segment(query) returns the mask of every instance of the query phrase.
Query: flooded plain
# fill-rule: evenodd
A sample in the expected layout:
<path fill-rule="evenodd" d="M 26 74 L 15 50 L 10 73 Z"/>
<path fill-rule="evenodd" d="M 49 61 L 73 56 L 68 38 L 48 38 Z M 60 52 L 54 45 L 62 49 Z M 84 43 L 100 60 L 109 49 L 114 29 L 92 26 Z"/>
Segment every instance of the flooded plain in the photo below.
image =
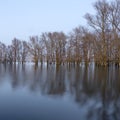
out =
<path fill-rule="evenodd" d="M 119 120 L 120 118 L 120 68 L 111 67 L 107 68 L 101 67 L 95 67 L 91 65 L 87 67 L 78 65 L 62 65 L 56 68 L 55 65 L 51 65 L 47 66 L 45 65 L 36 67 L 30 64 L 22 65 L 18 65 L 0 64 L 0 120 Z"/>

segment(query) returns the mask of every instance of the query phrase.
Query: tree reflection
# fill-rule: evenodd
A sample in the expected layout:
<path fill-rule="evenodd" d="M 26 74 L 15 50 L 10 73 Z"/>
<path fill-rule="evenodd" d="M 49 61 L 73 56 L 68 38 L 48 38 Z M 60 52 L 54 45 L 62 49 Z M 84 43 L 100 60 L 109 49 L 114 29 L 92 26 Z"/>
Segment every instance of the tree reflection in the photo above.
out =
<path fill-rule="evenodd" d="M 63 96 L 67 95 L 65 93 L 69 94 L 75 101 L 78 105 L 86 108 L 87 112 L 87 116 L 90 120 L 95 118 L 99 120 L 104 119 L 102 120 L 111 119 L 116 119 L 120 118 L 119 111 L 120 113 L 120 70 L 118 67 L 117 69 L 111 66 L 112 67 L 107 68 L 99 67 L 95 67 L 95 68 L 90 65 L 88 67 L 77 65 L 61 65 L 56 67 L 54 64 L 48 66 L 42 65 L 35 66 L 33 65 L 20 65 L 12 64 L 14 65 L 9 64 L 4 66 L 0 64 L 0 74 L 1 78 L 8 74 L 9 78 L 9 81 L 14 90 L 21 88 L 21 89 L 24 87 L 28 89 L 32 92 L 39 92 L 43 95 L 56 96 Z"/>
<path fill-rule="evenodd" d="M 46 91 L 44 92 L 50 95 L 63 95 L 63 94 L 65 91 L 65 69 L 62 67 L 58 67 L 60 68 L 53 66 L 49 66 L 46 72 L 46 80 L 45 81 L 47 82 L 45 82 L 43 90 Z"/>

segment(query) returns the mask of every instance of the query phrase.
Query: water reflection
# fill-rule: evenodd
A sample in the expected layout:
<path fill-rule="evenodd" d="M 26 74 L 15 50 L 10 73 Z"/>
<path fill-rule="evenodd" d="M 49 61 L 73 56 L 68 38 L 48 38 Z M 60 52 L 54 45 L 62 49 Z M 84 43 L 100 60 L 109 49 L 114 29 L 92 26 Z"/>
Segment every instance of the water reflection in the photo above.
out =
<path fill-rule="evenodd" d="M 41 95 L 55 98 L 56 97 L 61 97 L 69 95 L 79 107 L 79 108 L 84 110 L 85 108 L 86 119 L 92 120 L 96 119 L 101 120 L 118 120 L 120 117 L 119 113 L 120 111 L 120 70 L 113 67 L 106 68 L 100 67 L 94 67 L 91 65 L 88 67 L 82 66 L 78 66 L 70 65 L 72 66 L 64 65 L 57 68 L 53 65 L 48 66 L 42 65 L 44 66 L 24 65 L 6 65 L 0 64 L 0 84 L 1 86 L 5 79 L 7 81 L 11 84 L 13 90 L 21 89 L 25 87 L 26 88 L 32 92 L 39 92 Z"/>

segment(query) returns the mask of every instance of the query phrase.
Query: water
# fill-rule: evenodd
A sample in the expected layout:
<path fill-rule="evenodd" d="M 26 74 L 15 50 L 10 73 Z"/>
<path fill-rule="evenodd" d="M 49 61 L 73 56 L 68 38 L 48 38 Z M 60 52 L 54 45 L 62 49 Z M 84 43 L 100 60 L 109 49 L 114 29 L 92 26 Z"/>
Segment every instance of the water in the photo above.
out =
<path fill-rule="evenodd" d="M 33 65 L 28 64 L 23 66 L 21 65 L 6 65 L 0 64 L 0 120 L 119 120 L 120 118 L 120 69 L 112 67 L 107 68 L 99 67 L 93 67 L 92 65 L 87 68 L 84 66 L 76 66 L 72 65 L 70 66 L 64 65 L 57 68 L 53 65 L 47 67 L 46 65 L 36 67 Z"/>

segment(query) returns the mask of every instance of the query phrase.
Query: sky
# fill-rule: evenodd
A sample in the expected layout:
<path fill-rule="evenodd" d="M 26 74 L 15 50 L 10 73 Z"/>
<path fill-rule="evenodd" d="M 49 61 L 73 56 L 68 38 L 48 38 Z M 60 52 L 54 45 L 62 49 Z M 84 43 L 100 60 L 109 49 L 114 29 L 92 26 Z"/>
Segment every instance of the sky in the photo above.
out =
<path fill-rule="evenodd" d="M 86 25 L 86 19 L 85 21 L 84 16 L 86 13 L 90 13 L 93 14 L 94 12 L 93 3 L 97 0 L 0 0 L 0 41 L 8 45 L 12 43 L 11 42 L 15 37 L 21 40 L 28 40 L 30 36 L 38 35 L 39 36 L 43 32 L 64 31 L 62 32 L 68 33 L 73 29 L 78 26 L 81 25 Z"/>

